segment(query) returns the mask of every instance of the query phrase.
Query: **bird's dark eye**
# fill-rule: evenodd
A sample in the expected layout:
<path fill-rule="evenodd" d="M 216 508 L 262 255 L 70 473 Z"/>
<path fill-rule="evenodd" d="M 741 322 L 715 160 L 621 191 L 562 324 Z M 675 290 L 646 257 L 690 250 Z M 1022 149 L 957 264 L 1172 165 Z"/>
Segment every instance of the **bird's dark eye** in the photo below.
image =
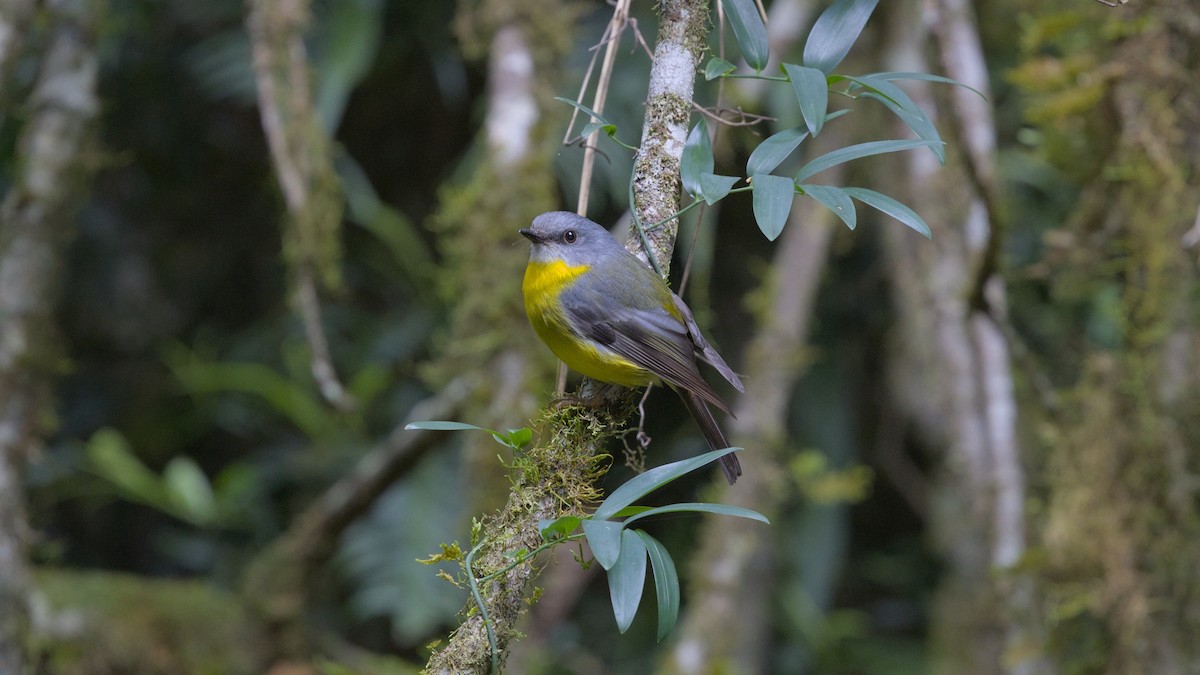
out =
<path fill-rule="evenodd" d="M 572 230 L 568 230 L 563 234 L 562 239 L 565 243 L 570 244 L 574 243 L 576 241 L 577 237 L 576 231 Z"/>

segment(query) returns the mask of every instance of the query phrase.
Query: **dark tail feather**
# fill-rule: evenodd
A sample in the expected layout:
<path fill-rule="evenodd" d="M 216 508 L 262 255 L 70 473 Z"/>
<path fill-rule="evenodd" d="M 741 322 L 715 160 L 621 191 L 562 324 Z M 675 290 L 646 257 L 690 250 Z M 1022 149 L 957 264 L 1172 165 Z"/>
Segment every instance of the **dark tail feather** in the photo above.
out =
<path fill-rule="evenodd" d="M 712 450 L 719 450 L 730 446 L 728 441 L 704 401 L 688 390 L 680 389 L 678 392 L 688 410 L 700 428 L 708 444 Z M 735 453 L 731 453 L 720 458 L 721 467 L 730 485 L 734 484 L 737 478 L 742 475 L 742 470 Z"/>

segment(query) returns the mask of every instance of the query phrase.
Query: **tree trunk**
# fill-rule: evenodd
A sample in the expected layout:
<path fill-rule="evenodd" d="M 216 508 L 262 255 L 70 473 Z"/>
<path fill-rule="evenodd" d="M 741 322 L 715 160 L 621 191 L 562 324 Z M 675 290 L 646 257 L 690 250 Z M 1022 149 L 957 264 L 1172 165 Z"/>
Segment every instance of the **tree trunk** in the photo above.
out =
<path fill-rule="evenodd" d="M 1200 92 L 1195 75 L 1200 65 L 1200 8 L 1185 0 L 1162 0 L 1131 5 L 1128 12 L 1086 12 L 1065 4 L 1077 26 L 1063 34 L 1082 55 L 1070 81 L 1043 77 L 1062 61 L 1036 41 L 1012 78 L 1028 101 L 1026 114 L 1046 135 L 1044 156 L 1064 173 L 1078 178 L 1082 189 L 1066 221 L 1048 237 L 1046 260 L 1057 264 L 1046 282 L 1061 293 L 1081 293 L 1094 304 L 1071 364 L 1073 380 L 1057 409 L 1041 409 L 1046 494 L 1038 533 L 1044 557 L 1039 568 L 1041 614 L 1048 617 L 1046 651 L 1060 672 L 1195 674 L 1200 666 L 1200 519 L 1195 478 L 1200 470 L 1200 428 L 1196 423 L 1200 402 L 1200 321 L 1195 302 L 1198 282 L 1195 245 L 1200 239 L 1200 184 Z M 1035 22 L 1030 34 L 1053 44 L 1056 33 L 1039 33 Z M 1124 31 L 1136 19 L 1138 30 Z M 1058 377 L 1066 369 L 1054 362 Z"/>
<path fill-rule="evenodd" d="M 473 543 L 478 549 L 466 573 L 478 578 L 509 567 L 513 551 L 531 550 L 542 542 L 537 521 L 583 511 L 583 504 L 598 497 L 593 485 L 598 469 L 594 460 L 603 444 L 624 425 L 633 403 L 624 396 L 606 410 L 588 411 L 572 408 L 544 413 L 539 423 L 547 440 L 514 463 L 514 485 L 503 508 L 483 522 Z M 664 219 L 676 211 L 679 197 L 679 164 L 686 136 L 692 91 L 707 29 L 707 4 L 699 0 L 669 0 L 661 4 L 661 22 L 650 79 L 645 127 L 634 176 L 636 208 L 644 224 Z M 503 659 L 509 643 L 516 637 L 516 622 L 526 605 L 525 595 L 536 574 L 536 567 L 525 561 L 480 588 L 482 603 L 455 631 L 447 645 L 432 655 L 427 667 L 430 673 L 484 672 Z M 674 220 L 649 235 L 651 255 L 664 265 L 669 262 L 676 229 Z"/>
<path fill-rule="evenodd" d="M 98 1 L 57 2 L 46 10 L 50 27 L 34 89 L 28 101 L 29 118 L 20 133 L 18 144 L 19 172 L 0 209 L 0 498 L 0 673 L 25 673 L 30 582 L 24 554 L 28 528 L 24 506 L 23 469 L 45 433 L 45 420 L 51 418 L 50 388 L 54 375 L 62 368 L 53 321 L 64 252 L 73 231 L 72 222 L 95 161 L 86 154 L 92 141 L 92 123 L 98 111 L 96 96 L 97 61 L 93 41 L 102 6 Z"/>
<path fill-rule="evenodd" d="M 930 222 L 934 239 L 927 241 L 902 228 L 888 226 L 885 237 L 893 275 L 898 319 L 891 379 L 896 407 L 907 414 L 924 443 L 945 452 L 932 524 L 938 546 L 950 566 L 940 594 L 933 629 L 938 668 L 945 673 L 1025 673 L 1033 667 L 1026 659 L 1015 656 L 1028 640 L 1021 618 L 1029 601 L 1029 582 L 1011 569 L 1025 552 L 1025 482 L 1016 432 L 1016 404 L 1009 347 L 1000 326 L 1006 319 L 1004 280 L 995 275 L 993 260 L 999 235 L 995 204 L 995 130 L 989 107 L 964 88 L 948 92 L 948 105 L 938 105 L 927 86 L 913 86 L 914 99 L 946 129 L 957 131 L 946 152 L 950 168 L 942 169 L 929 151 L 906 154 L 907 202 Z M 892 16 L 893 34 L 884 55 L 888 70 L 931 71 L 923 56 L 930 29 L 937 31 L 935 45 L 951 75 L 983 93 L 990 90 L 971 9 L 957 0 L 942 0 L 932 5 L 927 26 L 915 21 L 916 3 Z"/>

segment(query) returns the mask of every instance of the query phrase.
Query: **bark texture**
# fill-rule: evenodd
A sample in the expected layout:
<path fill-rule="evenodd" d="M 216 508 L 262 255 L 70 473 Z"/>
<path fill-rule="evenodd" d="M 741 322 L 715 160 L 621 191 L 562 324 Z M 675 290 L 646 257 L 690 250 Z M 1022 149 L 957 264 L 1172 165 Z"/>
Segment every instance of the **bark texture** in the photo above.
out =
<path fill-rule="evenodd" d="M 1025 673 L 1033 664 L 1015 655 L 1029 645 L 1019 614 L 1029 602 L 1029 583 L 1012 569 L 1025 551 L 1024 507 L 1025 481 L 1016 429 L 1016 404 L 1010 351 L 1001 327 L 1005 311 L 1005 282 L 993 273 L 998 225 L 994 205 L 995 128 L 989 107 L 963 98 L 967 90 L 950 92 L 944 104 L 932 97 L 928 86 L 913 86 L 914 100 L 935 114 L 942 130 L 954 129 L 946 156 L 951 166 L 943 171 L 930 152 L 911 153 L 905 157 L 909 203 L 932 224 L 932 243 L 902 228 L 888 227 L 886 237 L 900 321 L 894 339 L 893 398 L 928 445 L 945 451 L 932 526 L 940 549 L 951 569 L 940 595 L 934 629 L 939 666 L 944 672 Z M 932 5 L 925 26 L 915 21 L 916 5 L 893 15 L 893 31 L 885 58 L 889 69 L 929 72 L 923 49 L 931 36 L 950 75 L 985 93 L 990 90 L 971 8 L 959 0 L 942 0 Z"/>
<path fill-rule="evenodd" d="M 669 266 L 678 229 L 678 220 L 670 217 L 680 209 L 680 163 L 687 136 L 696 74 L 706 47 L 708 24 L 708 3 L 692 0 L 665 0 L 659 4 L 660 24 L 650 76 L 642 138 L 634 165 L 633 212 L 644 227 L 663 221 L 662 225 L 646 231 L 646 242 L 642 241 L 637 228 L 632 228 L 626 246 L 665 275 Z"/>
<path fill-rule="evenodd" d="M 25 673 L 26 634 L 29 626 L 28 600 L 31 588 L 24 552 L 28 538 L 22 470 L 38 446 L 51 415 L 50 387 L 63 366 L 53 320 L 65 248 L 73 232 L 73 220 L 95 164 L 92 145 L 93 122 L 97 114 L 95 32 L 103 8 L 99 1 L 54 2 L 45 10 L 49 28 L 35 84 L 27 105 L 28 118 L 18 140 L 19 171 L 0 208 L 0 673 Z"/>
<path fill-rule="evenodd" d="M 1057 408 L 1044 408 L 1038 439 L 1045 461 L 1045 505 L 1037 532 L 1041 546 L 1039 612 L 1047 618 L 1045 651 L 1059 672 L 1194 674 L 1200 666 L 1200 567 L 1200 511 L 1197 507 L 1200 389 L 1196 366 L 1200 352 L 1200 320 L 1195 305 L 1197 207 L 1200 201 L 1200 91 L 1194 78 L 1200 63 L 1200 8 L 1188 1 L 1162 0 L 1130 6 L 1131 13 L 1083 13 L 1065 4 L 1063 12 L 1075 25 L 1063 34 L 1039 33 L 1039 23 L 1029 25 L 1029 49 L 1013 78 L 1027 98 L 1026 117 L 1045 133 L 1045 159 L 1077 180 L 1082 190 L 1064 223 L 1047 236 L 1046 271 L 1039 279 L 1065 298 L 1110 298 L 1107 312 L 1092 311 L 1074 354 L 1046 367 L 1072 378 Z M 1041 50 L 1059 40 L 1081 40 L 1073 77 L 1047 76 L 1063 59 Z"/>

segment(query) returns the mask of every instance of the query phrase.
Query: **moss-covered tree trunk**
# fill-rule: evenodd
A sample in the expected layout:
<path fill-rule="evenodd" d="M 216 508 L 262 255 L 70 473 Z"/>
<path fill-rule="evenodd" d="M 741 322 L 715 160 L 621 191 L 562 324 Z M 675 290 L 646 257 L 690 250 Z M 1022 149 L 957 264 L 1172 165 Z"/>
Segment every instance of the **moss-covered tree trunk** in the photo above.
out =
<path fill-rule="evenodd" d="M 29 623 L 28 601 L 31 588 L 24 554 L 28 528 L 24 506 L 23 468 L 48 431 L 46 421 L 52 418 L 49 386 L 62 367 L 54 316 L 65 248 L 74 230 L 73 221 L 93 168 L 92 123 L 100 108 L 96 98 L 97 63 L 95 40 L 102 4 L 96 0 L 57 2 L 45 9 L 46 32 L 34 87 L 22 112 L 27 116 L 17 143 L 18 167 L 14 180 L 0 207 L 0 673 L 26 672 L 25 653 Z M 9 13 L 0 24 L 0 77 L 6 74 L 23 36 L 4 32 L 31 28 L 9 23 L 18 16 Z"/>
<path fill-rule="evenodd" d="M 461 3 L 455 22 L 467 58 L 486 59 L 488 66 L 487 112 L 476 145 L 479 151 L 465 179 L 447 186 L 439 194 L 440 204 L 430 223 L 444 260 L 437 280 L 439 293 L 450 313 L 450 326 L 441 337 L 434 360 L 422 370 L 431 387 L 439 388 L 467 373 L 489 373 L 472 392 L 460 415 L 471 423 L 492 428 L 520 428 L 537 409 L 538 395 L 549 390 L 554 363 L 535 340 L 517 337 L 532 334 L 524 315 L 520 288 L 526 257 L 517 231 L 541 213 L 557 207 L 554 167 L 556 114 L 565 108 L 553 99 L 562 76 L 562 65 L 570 51 L 578 8 L 570 4 L 520 0 L 489 0 L 481 3 Z M 509 484 L 496 469 L 496 446 L 489 437 L 468 438 L 464 458 L 472 496 L 467 510 L 491 509 L 503 501 Z"/>
<path fill-rule="evenodd" d="M 632 403 L 624 398 L 606 409 L 591 411 L 576 408 L 548 411 L 536 422 L 541 441 L 514 462 L 511 488 L 505 504 L 472 534 L 478 550 L 468 573 L 479 578 L 509 567 L 514 551 L 534 549 L 541 541 L 537 522 L 569 513 L 582 513 L 585 504 L 599 497 L 593 485 L 599 471 L 596 457 L 632 410 Z M 661 21 L 647 100 L 646 123 L 635 171 L 635 207 L 644 222 L 654 222 L 676 212 L 679 198 L 679 164 L 686 136 L 693 88 L 708 25 L 707 3 L 697 0 L 667 0 L 660 5 Z M 480 595 L 488 618 L 471 602 L 467 616 L 446 645 L 433 654 L 427 669 L 433 673 L 480 673 L 489 671 L 494 660 L 502 661 L 510 642 L 517 637 L 516 626 L 537 569 L 526 561 L 481 586 Z M 674 245 L 675 220 L 650 236 L 651 254 L 665 267 Z M 500 268 L 488 261 L 486 287 L 488 304 L 494 304 L 499 293 L 495 284 Z M 525 195 L 501 192 L 493 198 L 511 206 L 529 200 Z M 480 227 L 493 224 L 477 221 L 476 209 L 466 208 L 459 215 L 461 228 L 471 221 Z M 475 246 L 480 242 L 446 231 L 453 247 Z M 494 182 L 514 174 L 511 170 L 490 174 Z M 481 192 L 496 191 L 496 182 L 478 186 Z M 489 233 L 484 241 L 495 241 L 505 234 L 498 231 Z M 531 15 L 517 14 L 532 23 L 543 9 Z M 511 297 L 519 296 L 514 280 Z M 519 271 L 513 270 L 512 279 L 519 279 Z"/>
<path fill-rule="evenodd" d="M 1087 299 L 1093 310 L 1080 330 L 1082 348 L 1058 410 L 1030 405 L 1041 413 L 1038 438 L 1044 470 L 1041 518 L 1037 519 L 1041 614 L 1047 618 L 1046 652 L 1060 673 L 1195 673 L 1200 666 L 1200 489 L 1200 315 L 1197 311 L 1197 246 L 1200 240 L 1200 7 L 1188 0 L 1161 0 L 1135 4 L 1119 12 L 1086 12 L 1070 4 L 1028 25 L 1027 53 L 1013 77 L 1027 98 L 1026 118 L 1045 134 L 1044 157 L 1066 174 L 1078 178 L 1081 191 L 1066 221 L 1048 237 L 1046 260 L 1056 262 L 1048 281 L 1057 292 Z M 1068 39 L 1077 49 L 1069 62 L 1055 48 Z"/>

